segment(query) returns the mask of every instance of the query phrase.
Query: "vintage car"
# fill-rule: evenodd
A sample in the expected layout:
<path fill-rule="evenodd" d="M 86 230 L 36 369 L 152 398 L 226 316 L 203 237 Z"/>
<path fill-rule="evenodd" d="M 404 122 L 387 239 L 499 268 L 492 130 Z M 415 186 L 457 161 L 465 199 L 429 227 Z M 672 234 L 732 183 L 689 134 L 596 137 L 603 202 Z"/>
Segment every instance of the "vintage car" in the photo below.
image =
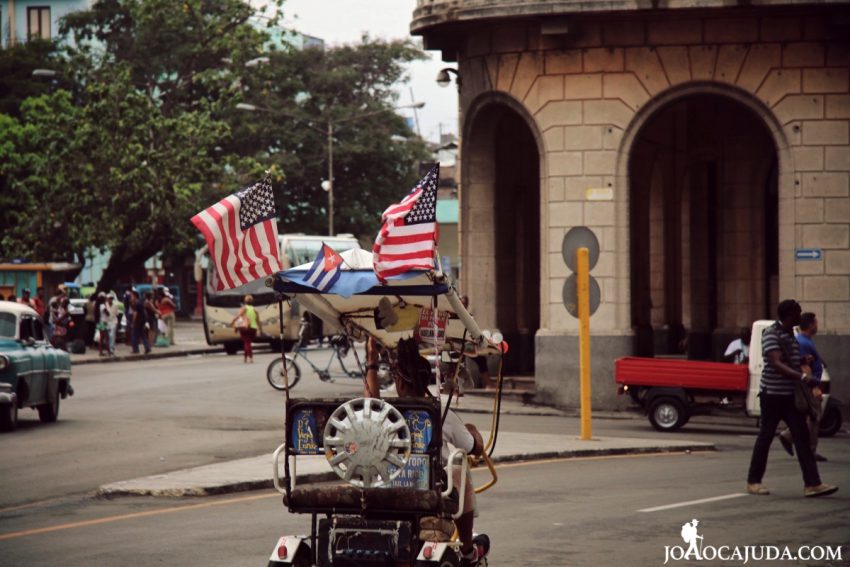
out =
<path fill-rule="evenodd" d="M 74 394 L 70 383 L 71 371 L 70 357 L 67 352 L 54 348 L 47 340 L 39 316 L 35 310 L 26 305 L 0 300 L 0 431 L 12 431 L 17 427 L 18 408 L 36 408 L 41 422 L 55 422 L 58 416 L 60 399 Z"/>

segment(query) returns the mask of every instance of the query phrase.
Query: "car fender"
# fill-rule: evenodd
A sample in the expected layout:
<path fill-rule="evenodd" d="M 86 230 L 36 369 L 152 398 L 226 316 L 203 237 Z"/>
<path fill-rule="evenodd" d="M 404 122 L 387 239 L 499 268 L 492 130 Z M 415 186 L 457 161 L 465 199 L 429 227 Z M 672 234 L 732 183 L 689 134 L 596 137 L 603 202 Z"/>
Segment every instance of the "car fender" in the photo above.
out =
<path fill-rule="evenodd" d="M 650 387 L 646 397 L 646 404 L 647 408 L 651 404 L 653 400 L 659 397 L 672 397 L 677 399 L 687 405 L 689 402 L 687 394 L 684 388 L 670 387 Z"/>

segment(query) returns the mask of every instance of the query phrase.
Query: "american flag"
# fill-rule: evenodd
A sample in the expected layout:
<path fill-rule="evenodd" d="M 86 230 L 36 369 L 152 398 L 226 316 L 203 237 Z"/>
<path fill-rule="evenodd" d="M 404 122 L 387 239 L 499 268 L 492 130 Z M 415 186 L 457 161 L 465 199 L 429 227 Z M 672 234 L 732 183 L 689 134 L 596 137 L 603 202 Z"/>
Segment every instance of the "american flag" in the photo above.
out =
<path fill-rule="evenodd" d="M 268 175 L 263 181 L 227 197 L 194 216 L 191 220 L 204 236 L 210 251 L 210 256 L 218 274 L 217 290 L 231 289 L 275 273 L 280 269 L 278 235 L 273 193 L 270 179 Z"/>
<path fill-rule="evenodd" d="M 434 269 L 434 251 L 438 236 L 438 227 L 436 221 L 437 188 L 439 181 L 439 164 L 436 164 L 419 182 L 400 203 L 392 205 L 385 210 L 382 217 L 383 223 L 373 248 L 373 259 L 374 271 L 382 283 L 386 278 L 402 274 L 413 269 Z"/>
<path fill-rule="evenodd" d="M 322 292 L 326 292 L 331 289 L 340 277 L 340 265 L 343 261 L 342 257 L 326 244 L 323 242 L 320 250 L 314 262 L 308 270 L 303 279 L 303 283 L 317 289 Z"/>

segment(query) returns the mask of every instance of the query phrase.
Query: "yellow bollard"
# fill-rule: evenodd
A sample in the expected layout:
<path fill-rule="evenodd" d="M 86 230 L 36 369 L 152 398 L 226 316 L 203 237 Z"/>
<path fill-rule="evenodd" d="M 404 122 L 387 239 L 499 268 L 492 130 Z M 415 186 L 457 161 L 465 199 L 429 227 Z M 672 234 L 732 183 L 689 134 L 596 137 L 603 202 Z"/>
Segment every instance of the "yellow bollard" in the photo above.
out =
<path fill-rule="evenodd" d="M 576 282 L 579 323 L 580 402 L 581 414 L 581 440 L 590 440 L 592 435 L 591 418 L 590 341 L 590 330 L 589 323 L 590 311 L 589 288 L 589 250 L 585 246 L 577 249 L 576 276 Z"/>

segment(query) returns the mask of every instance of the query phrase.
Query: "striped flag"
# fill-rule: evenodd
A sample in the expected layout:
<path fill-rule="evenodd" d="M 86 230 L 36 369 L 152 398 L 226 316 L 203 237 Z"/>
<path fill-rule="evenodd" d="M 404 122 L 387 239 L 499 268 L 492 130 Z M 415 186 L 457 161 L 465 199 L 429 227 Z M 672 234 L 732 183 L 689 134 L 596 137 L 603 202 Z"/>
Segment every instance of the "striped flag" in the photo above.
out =
<path fill-rule="evenodd" d="M 273 193 L 270 179 L 268 175 L 263 181 L 227 197 L 194 216 L 191 220 L 204 236 L 210 251 L 210 256 L 218 275 L 217 290 L 231 289 L 273 274 L 280 270 L 278 235 Z"/>
<path fill-rule="evenodd" d="M 320 250 L 315 260 L 303 278 L 303 283 L 324 293 L 331 289 L 340 277 L 340 265 L 343 261 L 342 257 L 326 244 L 323 242 Z"/>
<path fill-rule="evenodd" d="M 388 277 L 399 275 L 414 269 L 434 269 L 434 252 L 438 236 L 438 227 L 436 221 L 437 188 L 439 183 L 439 164 L 436 164 L 400 203 L 392 205 L 385 210 L 382 217 L 383 223 L 373 248 L 373 264 L 376 275 L 384 283 Z"/>

